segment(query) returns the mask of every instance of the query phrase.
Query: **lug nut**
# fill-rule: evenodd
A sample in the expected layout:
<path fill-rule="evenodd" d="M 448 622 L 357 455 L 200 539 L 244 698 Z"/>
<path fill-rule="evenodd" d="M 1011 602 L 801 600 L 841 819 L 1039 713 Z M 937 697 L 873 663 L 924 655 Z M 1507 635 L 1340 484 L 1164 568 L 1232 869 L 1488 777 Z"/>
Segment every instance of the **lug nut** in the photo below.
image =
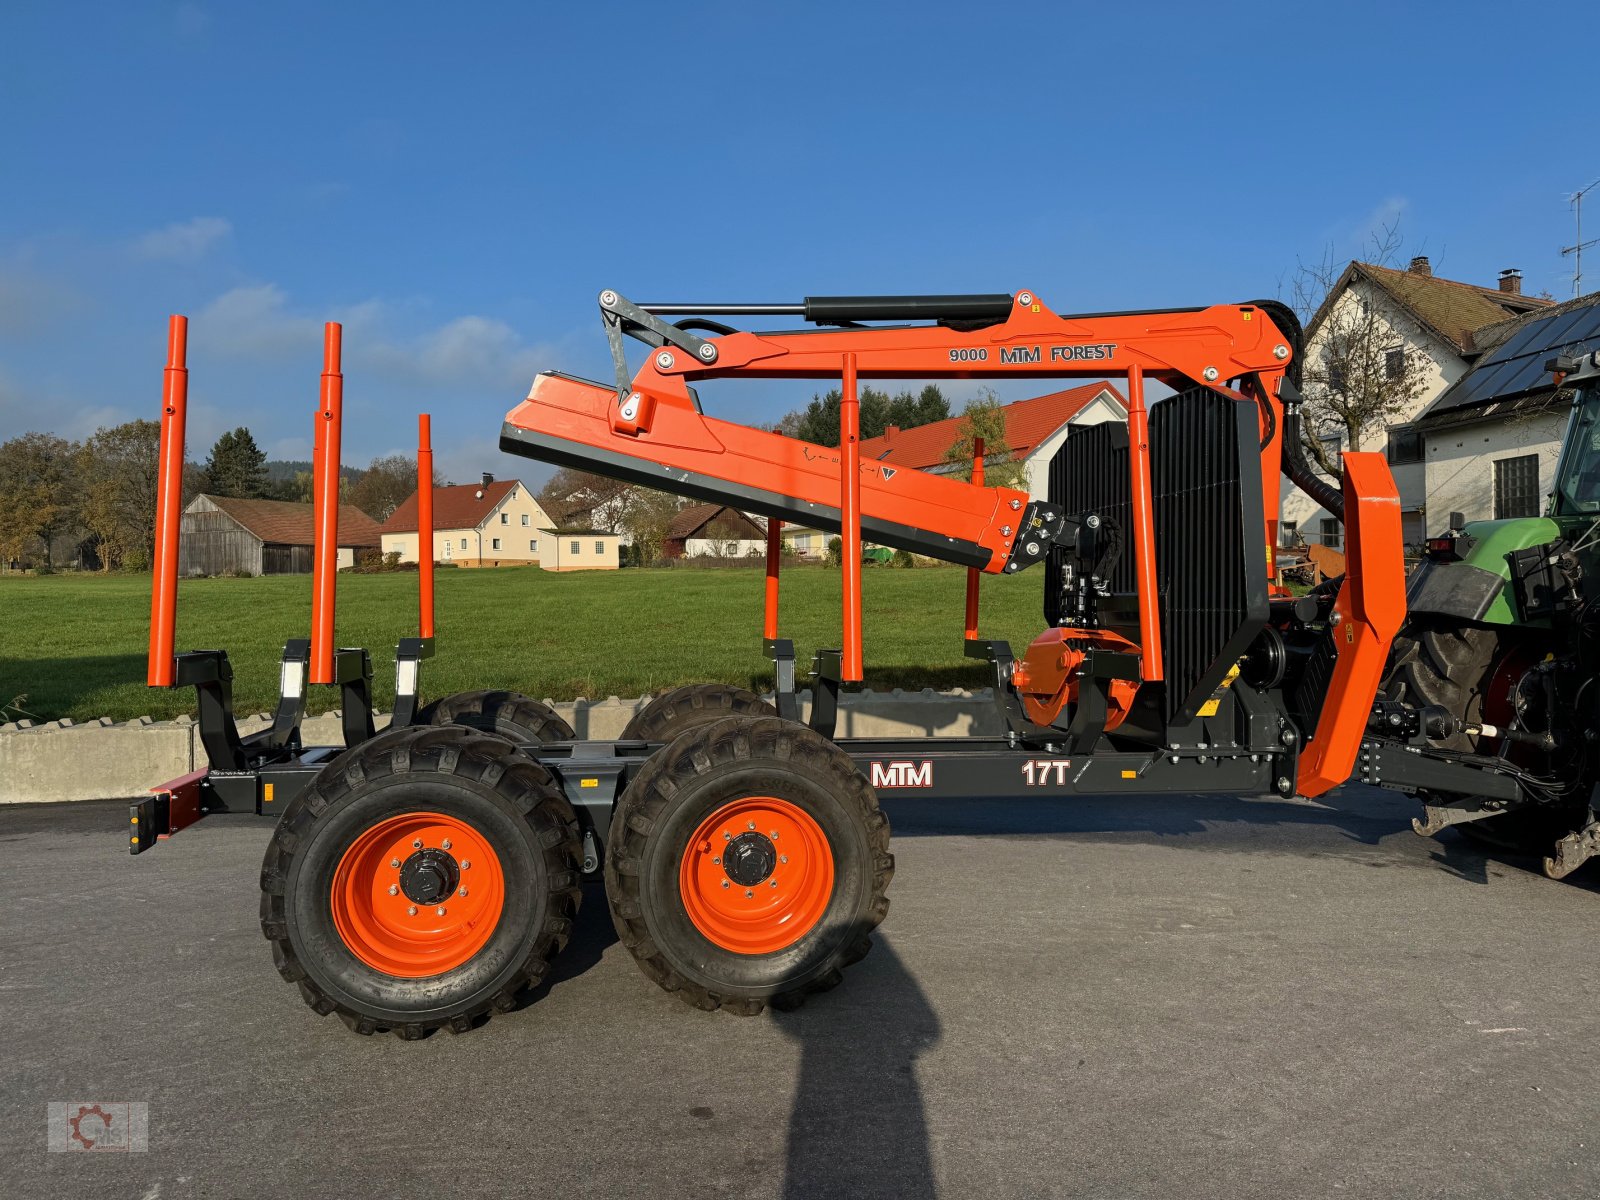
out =
<path fill-rule="evenodd" d="M 399 891 L 398 887 L 395 885 L 391 885 L 388 889 L 388 894 L 392 896 L 397 895 Z"/>
<path fill-rule="evenodd" d="M 441 916 L 446 915 L 446 907 L 441 905 L 436 908 L 436 915 Z"/>
<path fill-rule="evenodd" d="M 785 864 L 788 862 L 788 857 L 785 855 L 780 855 L 779 858 L 780 863 Z"/>
<path fill-rule="evenodd" d="M 712 860 L 713 865 L 720 865 L 720 856 L 714 856 Z"/>
<path fill-rule="evenodd" d="M 745 894 L 747 898 L 753 898 L 753 891 L 747 889 Z"/>
<path fill-rule="evenodd" d="M 776 880 L 770 880 L 769 883 L 769 887 L 776 888 L 777 884 Z"/>
<path fill-rule="evenodd" d="M 725 841 L 731 841 L 732 837 L 731 832 L 725 830 L 723 834 Z"/>
<path fill-rule="evenodd" d="M 460 886 L 458 893 L 459 896 L 465 898 L 468 894 L 468 888 L 465 886 Z"/>
<path fill-rule="evenodd" d="M 460 867 L 464 870 L 466 869 L 470 869 L 472 863 L 468 860 L 463 860 Z"/>
<path fill-rule="evenodd" d="M 780 837 L 778 831 L 774 830 L 775 831 L 771 831 L 770 836 L 772 840 L 776 840 Z"/>
<path fill-rule="evenodd" d="M 412 843 L 413 848 L 420 850 L 423 846 L 423 842 L 419 839 L 414 839 Z"/>
<path fill-rule="evenodd" d="M 392 858 L 390 862 L 391 868 L 398 869 L 401 864 L 399 858 Z"/>
<path fill-rule="evenodd" d="M 447 851 L 452 848 L 452 842 L 448 839 L 443 840 L 441 848 Z"/>
<path fill-rule="evenodd" d="M 417 914 L 418 910 L 416 906 L 414 905 L 408 907 L 408 915 L 414 916 Z"/>
<path fill-rule="evenodd" d="M 752 831 L 756 829 L 756 825 L 754 821 L 747 821 L 747 829 Z"/>
<path fill-rule="evenodd" d="M 729 880 L 725 879 L 722 882 L 721 886 L 725 889 L 729 888 L 730 884 Z"/>

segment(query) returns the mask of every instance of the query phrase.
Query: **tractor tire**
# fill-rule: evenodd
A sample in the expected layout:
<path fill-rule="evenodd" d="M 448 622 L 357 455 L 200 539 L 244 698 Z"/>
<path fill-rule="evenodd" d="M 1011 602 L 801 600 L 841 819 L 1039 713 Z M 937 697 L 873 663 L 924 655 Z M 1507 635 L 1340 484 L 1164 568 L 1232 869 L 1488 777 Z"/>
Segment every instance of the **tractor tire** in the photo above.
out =
<path fill-rule="evenodd" d="M 1392 648 L 1389 674 L 1382 690 L 1386 698 L 1416 705 L 1438 705 L 1464 721 L 1475 722 L 1483 718 L 1483 692 L 1500 651 L 1500 639 L 1496 631 L 1487 627 L 1450 624 L 1444 619 L 1419 618 L 1396 637 Z M 1436 744 L 1448 749 L 1470 753 L 1476 749 L 1476 739 L 1459 732 Z"/>
<path fill-rule="evenodd" d="M 572 809 L 546 770 L 505 739 L 455 726 L 393 730 L 341 755 L 284 811 L 264 858 L 261 874 L 261 925 L 280 973 L 318 1014 L 336 1013 L 356 1033 L 391 1031 L 409 1041 L 441 1028 L 464 1033 L 486 1014 L 514 1009 L 518 992 L 541 981 L 551 957 L 566 944 L 579 902 L 580 831 Z"/>
<path fill-rule="evenodd" d="M 1388 678 L 1381 690 L 1386 698 L 1418 705 L 1435 703 L 1467 722 L 1482 721 L 1486 689 L 1506 647 L 1500 634 L 1492 628 L 1454 623 L 1449 618 L 1416 618 L 1394 641 Z M 1585 823 L 1582 804 L 1573 810 L 1529 805 L 1510 812 L 1453 826 L 1467 841 L 1520 855 L 1545 855 L 1558 838 Z M 1446 749 L 1468 753 L 1477 751 L 1479 739 L 1460 732 L 1435 743 Z"/>
<path fill-rule="evenodd" d="M 619 937 L 646 976 L 693 1007 L 753 1016 L 769 1005 L 786 1010 L 839 983 L 842 969 L 864 957 L 889 906 L 885 892 L 894 872 L 888 823 L 870 786 L 840 748 L 806 727 L 774 717 L 733 717 L 689 730 L 653 757 L 630 784 L 617 804 L 605 867 L 607 897 Z"/>
<path fill-rule="evenodd" d="M 418 723 L 436 726 L 455 725 L 500 735 L 519 745 L 531 745 L 574 740 L 576 735 L 572 727 L 544 703 L 516 692 L 496 690 L 482 690 L 458 693 L 433 702 L 424 708 L 418 717 Z"/>
<path fill-rule="evenodd" d="M 712 683 L 683 686 L 666 692 L 654 698 L 628 722 L 619 740 L 636 740 L 665 745 L 687 730 L 732 716 L 776 717 L 774 706 L 751 691 L 725 684 Z"/>

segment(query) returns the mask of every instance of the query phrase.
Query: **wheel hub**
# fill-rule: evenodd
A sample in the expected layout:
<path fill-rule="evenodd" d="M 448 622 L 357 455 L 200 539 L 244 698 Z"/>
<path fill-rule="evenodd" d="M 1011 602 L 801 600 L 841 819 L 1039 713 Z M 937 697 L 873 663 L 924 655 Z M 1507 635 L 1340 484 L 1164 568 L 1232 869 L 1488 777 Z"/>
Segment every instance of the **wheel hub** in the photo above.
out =
<path fill-rule="evenodd" d="M 460 868 L 453 856 L 440 848 L 428 847 L 413 853 L 401 867 L 399 881 L 401 890 L 408 899 L 419 905 L 435 905 L 450 897 L 455 891 L 460 879 Z"/>
<path fill-rule="evenodd" d="M 770 838 L 760 832 L 745 832 L 726 843 L 722 857 L 722 866 L 729 879 L 738 886 L 751 887 L 768 880 L 777 864 L 777 851 Z"/>

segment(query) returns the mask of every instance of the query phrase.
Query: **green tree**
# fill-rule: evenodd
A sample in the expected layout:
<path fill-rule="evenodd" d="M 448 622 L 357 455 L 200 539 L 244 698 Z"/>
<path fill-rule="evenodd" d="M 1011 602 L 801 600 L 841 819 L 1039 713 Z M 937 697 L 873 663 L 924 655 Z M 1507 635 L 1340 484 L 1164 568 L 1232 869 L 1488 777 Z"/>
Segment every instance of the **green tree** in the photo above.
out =
<path fill-rule="evenodd" d="M 79 446 L 51 434 L 31 432 L 0 444 L 0 550 L 7 559 L 22 558 L 35 538 L 42 544 L 45 564 L 52 564 L 58 539 L 70 531 L 77 516 L 78 479 L 76 465 Z"/>
<path fill-rule="evenodd" d="M 1027 492 L 1029 484 L 1026 463 L 1016 459 L 1006 439 L 1003 407 L 992 388 L 984 387 L 967 406 L 958 425 L 958 437 L 942 460 L 954 468 L 951 473 L 964 480 L 971 481 L 976 438 L 984 439 L 984 481 L 986 485 L 1007 487 Z"/>
<path fill-rule="evenodd" d="M 624 497 L 619 526 L 632 540 L 640 565 L 649 565 L 659 558 L 670 524 L 680 507 L 679 499 L 671 494 L 641 487 L 628 488 Z"/>
<path fill-rule="evenodd" d="M 220 436 L 213 447 L 205 467 L 207 492 L 214 495 L 245 498 L 262 498 L 268 495 L 268 476 L 265 468 L 266 456 L 258 447 L 247 427 L 242 426 Z"/>
<path fill-rule="evenodd" d="M 891 398 L 888 393 L 869 387 L 859 389 L 861 435 L 864 439 L 882 436 L 890 425 L 905 429 L 948 418 L 950 414 L 948 401 L 938 386 L 930 383 L 917 394 L 906 389 Z M 842 405 L 842 391 L 836 388 L 814 397 L 805 408 L 788 413 L 773 427 L 776 432 L 816 444 L 834 447 L 839 445 L 840 412 Z"/>
<path fill-rule="evenodd" d="M 84 526 L 97 538 L 103 570 L 118 566 L 145 568 L 151 563 L 158 489 L 160 424 L 154 421 L 137 420 L 99 430 L 84 444 L 79 454 L 79 473 L 82 488 L 79 516 Z"/>

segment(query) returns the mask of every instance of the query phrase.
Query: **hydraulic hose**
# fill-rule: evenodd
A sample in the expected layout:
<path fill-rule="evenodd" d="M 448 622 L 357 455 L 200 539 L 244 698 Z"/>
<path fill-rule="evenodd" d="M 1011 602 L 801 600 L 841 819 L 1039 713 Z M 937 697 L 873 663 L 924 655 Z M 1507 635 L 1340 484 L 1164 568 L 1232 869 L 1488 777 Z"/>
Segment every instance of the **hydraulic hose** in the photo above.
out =
<path fill-rule="evenodd" d="M 1343 522 L 1344 515 L 1343 490 L 1330 483 L 1320 475 L 1307 457 L 1302 439 L 1301 398 L 1299 389 L 1304 363 L 1304 334 L 1300 321 L 1291 308 L 1280 301 L 1261 300 L 1253 302 L 1265 311 L 1289 341 L 1292 352 L 1286 377 L 1280 387 L 1279 398 L 1283 406 L 1281 463 L 1284 475 L 1322 508 Z"/>

